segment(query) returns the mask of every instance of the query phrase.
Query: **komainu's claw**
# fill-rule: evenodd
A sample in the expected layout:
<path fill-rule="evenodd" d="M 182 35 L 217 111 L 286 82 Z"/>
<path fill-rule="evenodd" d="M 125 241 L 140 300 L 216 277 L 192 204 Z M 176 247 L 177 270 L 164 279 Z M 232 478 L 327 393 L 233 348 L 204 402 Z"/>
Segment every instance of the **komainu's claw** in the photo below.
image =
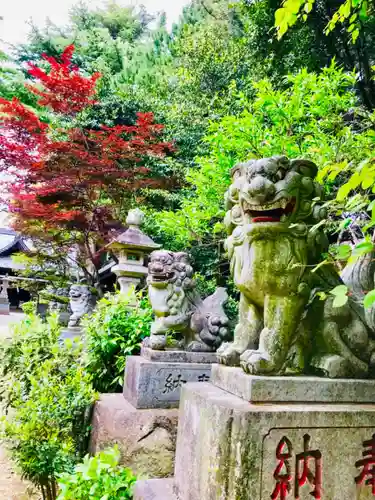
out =
<path fill-rule="evenodd" d="M 148 345 L 151 349 L 158 350 L 162 350 L 166 347 L 166 343 L 167 339 L 166 335 L 155 335 L 151 334 L 149 338 Z"/>
<path fill-rule="evenodd" d="M 264 375 L 272 373 L 274 370 L 274 366 L 270 360 L 266 353 L 263 353 L 259 351 L 246 351 L 241 357 L 241 366 L 246 373 L 253 375 Z"/>
<path fill-rule="evenodd" d="M 217 354 L 218 359 L 219 363 L 229 366 L 240 366 L 240 359 L 241 351 L 237 348 L 236 348 L 234 344 L 230 343 L 225 343 L 218 349 Z"/>

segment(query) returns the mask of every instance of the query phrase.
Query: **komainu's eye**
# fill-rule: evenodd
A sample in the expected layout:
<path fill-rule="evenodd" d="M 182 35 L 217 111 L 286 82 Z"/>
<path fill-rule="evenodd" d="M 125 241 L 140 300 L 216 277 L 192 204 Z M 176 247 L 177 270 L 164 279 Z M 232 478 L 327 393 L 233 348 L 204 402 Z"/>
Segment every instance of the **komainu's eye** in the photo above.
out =
<path fill-rule="evenodd" d="M 233 202 L 233 200 L 238 200 L 239 196 L 239 191 L 237 186 L 232 184 L 229 189 L 229 196 Z"/>

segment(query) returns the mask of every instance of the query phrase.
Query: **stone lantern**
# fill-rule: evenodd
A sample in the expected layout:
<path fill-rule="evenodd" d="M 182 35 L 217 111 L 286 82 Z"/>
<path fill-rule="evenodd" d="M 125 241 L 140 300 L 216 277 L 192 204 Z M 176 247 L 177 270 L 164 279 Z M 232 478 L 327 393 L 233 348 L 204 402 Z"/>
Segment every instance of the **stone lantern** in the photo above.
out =
<path fill-rule="evenodd" d="M 0 315 L 9 315 L 10 313 L 10 306 L 8 296 L 8 291 L 9 281 L 5 275 L 2 280 L 1 286 L 0 297 Z"/>
<path fill-rule="evenodd" d="M 111 268 L 116 275 L 120 288 L 120 294 L 128 294 L 131 288 L 137 286 L 140 282 L 142 277 L 148 275 L 148 270 L 145 264 L 145 257 L 154 250 L 161 247 L 139 229 L 144 219 L 144 213 L 138 209 L 134 209 L 129 211 L 126 221 L 128 225 L 128 229 L 117 237 L 107 245 L 107 249 L 112 251 L 118 260 L 118 264 Z"/>

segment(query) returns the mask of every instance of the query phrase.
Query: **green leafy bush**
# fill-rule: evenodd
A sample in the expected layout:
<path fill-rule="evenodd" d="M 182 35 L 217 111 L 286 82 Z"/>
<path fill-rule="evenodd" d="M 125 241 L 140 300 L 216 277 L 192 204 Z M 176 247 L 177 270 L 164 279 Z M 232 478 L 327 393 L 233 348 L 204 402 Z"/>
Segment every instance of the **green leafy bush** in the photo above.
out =
<path fill-rule="evenodd" d="M 37 309 L 37 305 L 36 301 L 33 301 L 31 300 L 27 302 L 24 302 L 21 306 L 22 311 L 26 314 L 28 315 L 33 314 L 35 314 Z"/>
<path fill-rule="evenodd" d="M 142 340 L 149 335 L 152 318 L 152 312 L 147 300 L 141 295 L 124 297 L 120 294 L 106 296 L 98 302 L 94 313 L 83 324 L 86 348 L 85 363 L 87 371 L 92 374 L 94 387 L 100 392 L 114 392 L 122 390 L 123 379 L 126 357 L 139 353 Z"/>
<path fill-rule="evenodd" d="M 18 324 L 13 326 L 12 336 L 1 346 L 0 379 L 1 395 L 6 407 L 11 407 L 11 411 L 3 419 L 4 434 L 10 448 L 12 457 L 19 466 L 23 475 L 40 488 L 44 499 L 53 500 L 57 497 L 56 480 L 57 474 L 72 470 L 74 465 L 86 453 L 90 427 L 92 405 L 96 398 L 96 394 L 92 387 L 91 378 L 85 371 L 82 365 L 82 343 L 67 341 L 63 345 L 59 340 L 60 331 L 55 314 L 49 317 L 44 324 L 38 316 L 31 314 Z"/>
<path fill-rule="evenodd" d="M 56 355 L 56 351 L 58 348 L 58 339 L 60 330 L 56 315 L 49 316 L 46 322 L 43 322 L 41 318 L 34 313 L 30 313 L 20 322 L 11 326 L 11 336 L 0 344 L 0 397 L 6 407 L 10 405 L 13 399 L 18 393 L 27 394 L 30 386 L 30 381 L 29 377 L 34 374 L 41 364 Z M 77 357 L 74 351 L 70 356 Z"/>
<path fill-rule="evenodd" d="M 255 94 L 250 99 L 242 92 L 237 93 L 244 109 L 240 114 L 227 116 L 211 124 L 209 133 L 204 140 L 211 153 L 196 159 L 200 166 L 199 172 L 191 170 L 188 179 L 196 190 L 193 196 L 190 192 L 184 199 L 180 210 L 154 213 L 154 234 L 159 240 L 171 238 L 178 249 L 190 249 L 195 257 L 196 267 L 206 278 L 224 286 L 228 283 L 229 269 L 223 246 L 223 242 L 226 236 L 222 222 L 225 214 L 224 195 L 230 183 L 230 169 L 235 164 L 253 159 L 283 154 L 291 158 L 306 158 L 315 162 L 319 168 L 318 179 L 324 186 L 327 197 L 328 218 L 323 222 L 332 236 L 332 243 L 342 233 L 343 223 L 352 223 L 372 233 L 375 225 L 375 205 L 373 201 L 375 190 L 375 162 L 373 152 L 375 144 L 375 114 L 363 109 L 355 92 L 356 75 L 344 71 L 334 63 L 317 74 L 303 69 L 296 74 L 286 76 L 280 88 L 269 79 L 251 83 Z M 209 247 L 211 251 L 209 267 L 200 260 L 200 255 L 205 253 Z"/>
<path fill-rule="evenodd" d="M 335 193 L 334 180 L 338 186 L 347 179 L 342 173 L 356 170 L 363 160 L 373 158 L 374 136 L 374 117 L 362 109 L 353 90 L 356 79 L 355 75 L 346 73 L 333 64 L 318 74 L 303 71 L 285 78 L 285 88 L 281 91 L 267 79 L 253 84 L 255 99 L 248 100 L 244 95 L 238 94 L 242 100 L 244 111 L 236 116 L 226 116 L 216 123 L 212 123 L 209 134 L 205 139 L 211 154 L 197 159 L 200 165 L 199 172 L 192 171 L 188 179 L 195 188 L 195 196 L 187 196 L 180 211 L 174 212 L 161 212 L 155 215 L 159 229 L 172 236 L 181 246 L 205 244 L 209 236 L 221 240 L 224 236 L 222 221 L 225 214 L 224 194 L 230 183 L 230 169 L 236 162 L 282 154 L 291 158 L 302 157 L 312 159 L 320 167 L 319 177 L 321 181 L 328 175 L 325 187 Z"/>
<path fill-rule="evenodd" d="M 42 363 L 29 378 L 30 387 L 26 396 L 20 389 L 18 398 L 13 398 L 11 415 L 4 421 L 4 430 L 13 458 L 22 471 L 23 476 L 31 481 L 41 489 L 44 499 L 53 500 L 56 496 L 56 478 L 58 474 L 72 470 L 73 466 L 86 451 L 90 427 L 91 407 L 97 396 L 92 388 L 90 376 L 86 374 L 82 368 L 75 366 L 58 368 L 56 359 L 51 359 Z"/>
<path fill-rule="evenodd" d="M 94 457 L 85 456 L 82 464 L 76 465 L 72 474 L 62 474 L 59 479 L 58 483 L 60 490 L 58 500 L 85 500 L 89 499 L 96 500 L 126 500 L 132 498 L 132 486 L 135 482 L 135 478 L 129 469 L 119 466 L 120 453 L 117 446 L 112 449 L 105 450 L 100 452 Z"/>

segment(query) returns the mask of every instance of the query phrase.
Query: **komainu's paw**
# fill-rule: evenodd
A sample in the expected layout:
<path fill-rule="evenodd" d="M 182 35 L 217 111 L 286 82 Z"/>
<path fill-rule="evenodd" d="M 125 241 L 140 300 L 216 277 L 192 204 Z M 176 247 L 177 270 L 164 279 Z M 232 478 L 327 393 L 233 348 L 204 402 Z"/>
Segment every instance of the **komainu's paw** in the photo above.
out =
<path fill-rule="evenodd" d="M 213 315 L 208 317 L 207 324 L 208 329 L 210 333 L 214 336 L 220 336 L 221 339 L 228 339 L 229 332 L 228 325 L 229 321 L 227 317 L 223 316 Z"/>
<path fill-rule="evenodd" d="M 242 351 L 232 343 L 223 343 L 217 351 L 217 355 L 219 363 L 229 366 L 239 366 L 240 362 L 240 356 Z"/>
<path fill-rule="evenodd" d="M 192 352 L 213 352 L 215 348 L 202 342 L 196 341 L 192 341 L 188 346 L 186 350 Z"/>
<path fill-rule="evenodd" d="M 166 343 L 167 339 L 166 335 L 156 335 L 152 334 L 149 338 L 148 345 L 151 349 L 158 350 L 164 350 Z"/>
<path fill-rule="evenodd" d="M 241 366 L 246 373 L 253 375 L 264 375 L 272 373 L 274 370 L 274 365 L 270 360 L 267 354 L 260 351 L 248 350 L 241 356 Z"/>
<path fill-rule="evenodd" d="M 312 366 L 326 377 L 333 378 L 367 378 L 368 374 L 368 365 L 358 359 L 353 355 L 347 358 L 334 354 L 326 355 L 318 355 L 313 356 L 311 362 Z"/>

